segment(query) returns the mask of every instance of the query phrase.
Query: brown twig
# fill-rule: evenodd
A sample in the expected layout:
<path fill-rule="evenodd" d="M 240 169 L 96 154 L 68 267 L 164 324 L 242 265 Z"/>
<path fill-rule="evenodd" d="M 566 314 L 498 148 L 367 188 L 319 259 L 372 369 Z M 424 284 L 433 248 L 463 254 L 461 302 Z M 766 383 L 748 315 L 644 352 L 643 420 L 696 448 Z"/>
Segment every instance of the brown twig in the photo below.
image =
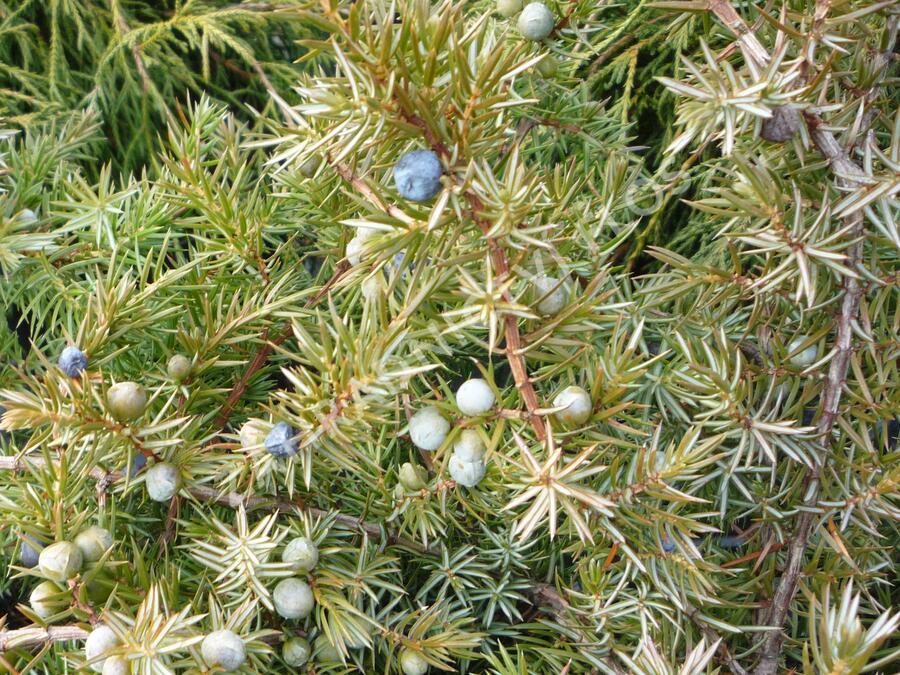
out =
<path fill-rule="evenodd" d="M 779 629 L 764 635 L 755 675 L 773 675 L 777 670 L 784 638 L 783 626 L 799 582 L 808 541 L 819 516 L 814 507 L 818 500 L 820 486 L 818 471 L 806 474 L 804 481 L 805 509 L 799 516 L 788 548 L 787 561 L 766 616 L 765 624 Z M 837 335 L 821 399 L 822 412 L 816 427 L 826 454 L 833 441 L 833 432 L 852 354 L 853 325 L 857 320 L 863 288 L 858 278 L 845 275 L 842 285 L 843 296 L 837 322 Z M 816 114 L 806 113 L 805 119 L 813 143 L 828 160 L 840 186 L 849 189 L 859 188 L 864 175 Z M 751 30 L 734 10 L 728 0 L 709 0 L 708 7 L 735 35 L 747 62 L 763 67 L 770 58 Z M 864 228 L 862 211 L 858 210 L 846 219 L 853 242 L 848 250 L 847 265 L 851 270 L 859 265 L 862 257 Z M 886 65 L 896 39 L 897 19 L 895 15 L 888 20 L 888 48 L 882 53 L 880 67 Z M 814 33 L 820 29 L 831 3 L 820 1 L 816 4 Z"/>
<path fill-rule="evenodd" d="M 42 646 L 48 643 L 86 639 L 89 633 L 86 629 L 76 626 L 50 626 L 45 628 L 41 627 L 30 627 L 12 630 L 6 630 L 0 631 L 0 653 L 17 648 L 29 648 Z"/>
<path fill-rule="evenodd" d="M 233 388 L 228 398 L 221 408 L 216 419 L 216 425 L 220 428 L 224 428 L 234 408 L 243 395 L 255 373 L 265 365 L 274 348 L 282 344 L 289 338 L 293 331 L 292 325 L 289 321 L 273 340 L 269 339 L 270 329 L 265 330 L 262 337 L 264 343 L 257 351 L 254 357 Z M 318 293 L 305 303 L 306 308 L 312 307 L 321 300 L 346 271 L 348 267 L 346 263 L 340 263 L 332 275 Z"/>

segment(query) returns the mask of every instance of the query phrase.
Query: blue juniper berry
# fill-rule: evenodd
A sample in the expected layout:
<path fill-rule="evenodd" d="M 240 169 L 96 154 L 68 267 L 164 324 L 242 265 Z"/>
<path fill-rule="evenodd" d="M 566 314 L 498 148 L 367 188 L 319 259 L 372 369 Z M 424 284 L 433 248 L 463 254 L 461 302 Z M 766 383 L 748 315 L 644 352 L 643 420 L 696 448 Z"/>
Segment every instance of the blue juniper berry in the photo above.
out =
<path fill-rule="evenodd" d="M 432 198 L 440 191 L 441 185 L 440 179 L 443 172 L 443 168 L 436 154 L 429 150 L 416 150 L 403 155 L 394 167 L 394 180 L 398 191 L 402 197 L 411 201 L 425 201 Z"/>
<path fill-rule="evenodd" d="M 278 422 L 272 429 L 266 437 L 264 445 L 267 451 L 276 458 L 286 458 L 294 456 L 298 452 L 298 447 L 293 428 L 285 422 Z"/>
<path fill-rule="evenodd" d="M 69 345 L 65 348 L 60 355 L 58 362 L 59 368 L 68 376 L 74 378 L 79 376 L 86 368 L 88 364 L 88 360 L 85 354 L 77 347 Z"/>

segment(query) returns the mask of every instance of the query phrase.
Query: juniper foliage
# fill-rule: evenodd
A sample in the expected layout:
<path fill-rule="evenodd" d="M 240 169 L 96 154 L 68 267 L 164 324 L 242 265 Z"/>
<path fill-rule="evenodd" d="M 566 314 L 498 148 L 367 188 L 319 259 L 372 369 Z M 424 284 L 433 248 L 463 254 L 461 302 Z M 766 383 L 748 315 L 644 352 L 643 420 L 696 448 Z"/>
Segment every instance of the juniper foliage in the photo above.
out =
<path fill-rule="evenodd" d="M 230 630 L 245 644 L 240 672 L 401 672 L 544 673 L 888 673 L 900 655 L 895 587 L 898 516 L 898 205 L 900 142 L 895 46 L 900 13 L 893 2 L 791 0 L 781 5 L 692 0 L 605 6 L 588 0 L 548 3 L 558 21 L 546 41 L 528 41 L 487 2 L 344 0 L 221 3 L 61 0 L 0 4 L 4 128 L 0 158 L 0 298 L 10 326 L 0 326 L 0 495 L 4 612 L 0 627 L 0 664 L 11 672 L 54 672 L 101 665 L 83 654 L 88 630 L 105 623 L 131 673 L 220 672 L 206 635 Z M 113 534 L 113 546 L 63 581 L 47 584 L 46 565 L 26 566 L 21 555 L 99 525 Z M 434 152 L 444 170 L 438 195 L 419 203 L 399 196 L 392 171 L 399 158 L 416 149 Z M 471 377 L 487 381 L 496 400 L 486 414 L 463 415 L 455 393 Z M 315 605 L 308 617 L 286 619 L 282 580 L 308 582 Z M 125 402 L 131 420 L 110 411 L 108 391 L 121 381 L 140 384 L 148 401 Z M 87 355 L 87 370 L 69 377 L 56 361 L 68 344 Z M 287 665 L 303 648 L 282 655 L 282 643 L 308 638 L 313 657 L 303 666 Z M 587 419 L 554 403 L 588 395 Z M 163 463 L 175 469 L 148 490 Z"/>

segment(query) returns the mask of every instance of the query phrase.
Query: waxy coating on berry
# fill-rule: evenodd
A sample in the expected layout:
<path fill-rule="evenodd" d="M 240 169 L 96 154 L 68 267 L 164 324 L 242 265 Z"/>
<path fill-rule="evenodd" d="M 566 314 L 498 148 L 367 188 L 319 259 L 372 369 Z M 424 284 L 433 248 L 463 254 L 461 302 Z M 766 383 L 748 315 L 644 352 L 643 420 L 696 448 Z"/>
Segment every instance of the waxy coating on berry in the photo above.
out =
<path fill-rule="evenodd" d="M 130 675 L 131 671 L 130 662 L 125 657 L 118 655 L 114 655 L 105 659 L 101 673 L 104 675 Z"/>
<path fill-rule="evenodd" d="M 43 575 L 52 581 L 63 582 L 77 575 L 83 567 L 83 556 L 81 551 L 74 543 L 67 541 L 59 541 L 48 546 L 40 552 L 38 566 Z"/>
<path fill-rule="evenodd" d="M 246 659 L 245 645 L 241 637 L 229 630 L 221 629 L 210 633 L 202 640 L 200 650 L 204 660 L 207 664 L 219 667 L 222 671 L 229 672 L 238 670 L 244 663 Z"/>
<path fill-rule="evenodd" d="M 293 539 L 286 545 L 282 555 L 282 561 L 291 564 L 298 571 L 307 572 L 313 569 L 319 561 L 319 552 L 315 543 L 310 539 L 306 537 L 298 537 Z"/>
<path fill-rule="evenodd" d="M 192 367 L 192 363 L 190 359 L 183 355 L 179 354 L 174 354 L 169 360 L 167 364 L 167 373 L 170 379 L 176 383 L 180 383 L 186 379 L 190 374 Z"/>
<path fill-rule="evenodd" d="M 411 201 L 425 201 L 435 196 L 441 189 L 441 177 L 443 173 L 443 168 L 436 154 L 430 150 L 415 150 L 403 155 L 394 167 L 394 179 L 396 187 L 401 196 Z"/>
<path fill-rule="evenodd" d="M 172 464 L 165 462 L 159 462 L 150 467 L 146 472 L 145 481 L 148 494 L 152 500 L 160 502 L 168 502 L 176 495 L 181 486 L 181 478 L 179 470 Z"/>
<path fill-rule="evenodd" d="M 273 592 L 273 601 L 276 612 L 285 619 L 301 619 L 307 617 L 311 612 L 315 603 L 312 591 L 307 583 L 297 578 L 286 578 L 278 583 Z"/>
<path fill-rule="evenodd" d="M 486 447 L 481 435 L 474 429 L 465 429 L 460 434 L 453 444 L 454 455 L 464 462 L 481 461 L 485 455 Z"/>
<path fill-rule="evenodd" d="M 266 437 L 264 443 L 266 450 L 273 456 L 277 458 L 288 458 L 297 454 L 298 450 L 298 445 L 293 428 L 285 422 L 278 422 L 271 430 Z"/>
<path fill-rule="evenodd" d="M 437 450 L 445 440 L 450 430 L 450 423 L 444 418 L 435 406 L 426 406 L 414 414 L 409 422 L 409 432 L 412 442 L 421 449 L 428 451 Z"/>
<path fill-rule="evenodd" d="M 61 610 L 63 606 L 67 604 L 51 598 L 62 593 L 62 589 L 51 581 L 43 581 L 34 588 L 30 594 L 29 599 L 29 606 L 40 618 L 45 620 L 57 612 Z"/>
<path fill-rule="evenodd" d="M 560 312 L 567 305 L 567 295 L 565 287 L 559 279 L 543 274 L 539 274 L 533 278 L 532 282 L 534 287 L 535 298 L 538 302 L 536 307 L 539 314 L 543 316 L 551 316 Z"/>
<path fill-rule="evenodd" d="M 143 415 L 147 404 L 147 395 L 142 386 L 133 382 L 121 382 L 110 387 L 106 396 L 108 408 L 115 419 L 121 422 L 133 421 Z"/>
<path fill-rule="evenodd" d="M 307 639 L 300 637 L 294 637 L 285 641 L 282 647 L 282 657 L 289 666 L 298 667 L 307 663 L 312 653 L 312 647 Z"/>
<path fill-rule="evenodd" d="M 74 346 L 66 346 L 60 355 L 58 362 L 59 368 L 68 376 L 72 378 L 78 377 L 87 367 L 88 363 L 87 357 L 81 350 Z"/>
<path fill-rule="evenodd" d="M 495 402 L 496 398 L 494 393 L 487 382 L 481 378 L 472 378 L 463 383 L 458 389 L 456 393 L 456 404 L 461 413 L 468 416 L 474 416 L 486 413 L 491 409 Z"/>
<path fill-rule="evenodd" d="M 462 461 L 455 453 L 450 459 L 448 463 L 449 473 L 455 482 L 465 487 L 474 487 L 482 480 L 485 474 L 485 464 L 480 460 L 468 462 Z"/>
<path fill-rule="evenodd" d="M 555 17 L 549 8 L 541 2 L 533 2 L 524 7 L 518 19 L 517 24 L 519 31 L 524 38 L 531 40 L 542 40 L 551 34 L 555 25 Z"/>
<path fill-rule="evenodd" d="M 593 404 L 590 396 L 586 390 L 578 386 L 569 386 L 556 396 L 553 401 L 553 408 L 563 408 L 553 414 L 557 420 L 566 425 L 580 425 L 584 423 L 590 418 Z"/>
<path fill-rule="evenodd" d="M 114 649 L 120 644 L 120 640 L 111 628 L 102 624 L 92 630 L 85 641 L 84 648 L 84 654 L 85 660 L 89 663 L 89 667 L 96 672 L 102 672 L 105 660 L 99 657 Z"/>
<path fill-rule="evenodd" d="M 789 344 L 787 350 L 791 365 L 797 368 L 804 369 L 815 363 L 818 357 L 818 346 L 814 343 L 801 350 L 802 345 L 810 339 L 804 335 L 800 335 L 792 340 Z"/>
<path fill-rule="evenodd" d="M 402 650 L 399 657 L 399 662 L 404 675 L 425 675 L 429 668 L 429 664 L 420 653 L 407 648 Z"/>
<path fill-rule="evenodd" d="M 89 527 L 78 534 L 74 540 L 75 545 L 81 550 L 84 561 L 89 562 L 97 562 L 103 555 L 113 544 L 113 539 L 111 533 L 104 528 L 95 525 Z"/>

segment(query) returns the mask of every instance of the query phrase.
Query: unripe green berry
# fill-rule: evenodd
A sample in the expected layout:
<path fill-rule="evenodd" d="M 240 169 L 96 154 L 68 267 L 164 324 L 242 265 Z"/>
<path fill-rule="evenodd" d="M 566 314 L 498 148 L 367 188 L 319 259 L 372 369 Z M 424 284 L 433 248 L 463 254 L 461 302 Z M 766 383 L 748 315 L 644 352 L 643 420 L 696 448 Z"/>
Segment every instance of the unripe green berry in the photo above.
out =
<path fill-rule="evenodd" d="M 89 562 L 95 562 L 100 559 L 103 555 L 113 544 L 113 539 L 111 533 L 104 528 L 97 526 L 91 526 L 78 534 L 75 538 L 74 543 L 81 551 L 84 561 Z"/>
<path fill-rule="evenodd" d="M 587 391 L 579 386 L 570 386 L 565 389 L 554 398 L 553 407 L 563 409 L 554 413 L 557 420 L 566 425 L 580 425 L 586 422 L 590 417 L 593 406 L 591 398 Z"/>
<path fill-rule="evenodd" d="M 482 461 L 486 448 L 480 434 L 474 429 L 464 429 L 453 445 L 454 455 L 464 462 Z"/>
<path fill-rule="evenodd" d="M 535 69 L 543 78 L 550 78 L 555 76 L 558 70 L 559 62 L 553 55 L 547 54 L 543 59 L 536 64 Z"/>
<path fill-rule="evenodd" d="M 130 663 L 125 657 L 118 655 L 114 655 L 105 659 L 102 670 L 102 675 L 130 675 L 131 671 Z"/>
<path fill-rule="evenodd" d="M 114 418 L 121 422 L 131 421 L 139 417 L 144 413 L 147 403 L 147 396 L 142 386 L 132 382 L 123 382 L 113 385 L 107 392 L 107 405 Z"/>
<path fill-rule="evenodd" d="M 498 13 L 505 18 L 511 18 L 520 12 L 523 7 L 523 0 L 498 0 L 496 7 Z"/>
<path fill-rule="evenodd" d="M 83 556 L 81 551 L 74 543 L 66 541 L 59 541 L 44 548 L 39 555 L 39 567 L 42 574 L 52 581 L 64 582 L 78 574 L 83 565 Z"/>
<path fill-rule="evenodd" d="M 401 466 L 398 477 L 402 487 L 410 491 L 415 491 L 424 489 L 427 485 L 427 474 L 423 468 L 413 464 L 410 462 L 406 462 Z"/>
<path fill-rule="evenodd" d="M 294 637 L 284 642 L 282 649 L 282 657 L 289 666 L 295 667 L 299 667 L 308 662 L 312 652 L 312 648 L 309 642 L 305 638 L 299 637 Z"/>
<path fill-rule="evenodd" d="M 435 406 L 426 406 L 413 415 L 409 423 L 409 431 L 412 442 L 418 447 L 427 451 L 433 451 L 439 448 L 446 438 L 450 429 L 450 423 L 444 418 Z"/>
<path fill-rule="evenodd" d="M 429 664 L 419 652 L 406 648 L 401 651 L 399 658 L 399 662 L 402 670 L 405 675 L 425 675 L 429 668 Z"/>
<path fill-rule="evenodd" d="M 524 8 L 519 16 L 517 24 L 519 30 L 523 37 L 530 40 L 541 40 L 549 36 L 555 25 L 555 18 L 552 12 L 541 2 L 533 2 L 524 7 Z"/>
<path fill-rule="evenodd" d="M 314 652 L 316 656 L 316 660 L 322 663 L 339 663 L 343 661 L 341 653 L 336 646 L 331 643 L 325 634 L 320 634 L 314 642 Z"/>
<path fill-rule="evenodd" d="M 315 603 L 312 591 L 308 584 L 297 578 L 287 578 L 278 583 L 273 592 L 273 601 L 276 612 L 281 616 L 288 619 L 301 619 L 307 617 L 311 612 Z"/>
<path fill-rule="evenodd" d="M 282 560 L 287 563 L 291 563 L 294 569 L 298 571 L 307 572 L 313 569 L 317 564 L 319 557 L 318 549 L 315 543 L 307 537 L 299 537 L 290 541 L 286 546 L 282 554 Z"/>
<path fill-rule="evenodd" d="M 380 273 L 368 277 L 362 282 L 361 289 L 362 296 L 367 300 L 371 302 L 376 300 L 384 295 L 387 287 L 385 282 Z"/>
<path fill-rule="evenodd" d="M 146 472 L 145 481 L 148 494 L 152 500 L 160 502 L 166 502 L 171 500 L 177 493 L 181 486 L 181 477 L 179 471 L 174 465 L 164 462 L 159 462 L 150 467 Z"/>
<path fill-rule="evenodd" d="M 192 363 L 190 359 L 183 355 L 179 354 L 174 354 L 169 360 L 167 364 L 167 373 L 170 379 L 176 383 L 180 383 L 189 376 L 192 368 Z"/>
<path fill-rule="evenodd" d="M 29 604 L 31 608 L 40 618 L 45 620 L 62 609 L 67 603 L 62 602 L 58 597 L 63 591 L 54 583 L 50 581 L 43 581 L 34 588 L 29 597 Z"/>
<path fill-rule="evenodd" d="M 299 170 L 302 175 L 307 178 L 312 178 L 316 173 L 321 163 L 321 157 L 317 156 L 312 156 L 306 160 L 300 165 Z"/>
<path fill-rule="evenodd" d="M 485 380 L 481 378 L 472 378 L 463 383 L 458 389 L 456 393 L 456 404 L 461 413 L 468 416 L 475 416 L 488 412 L 494 404 L 496 398 L 493 391 Z"/>
<path fill-rule="evenodd" d="M 359 265 L 362 259 L 363 250 L 365 246 L 365 239 L 356 234 L 348 243 L 346 247 L 346 255 L 348 262 L 352 265 Z"/>
<path fill-rule="evenodd" d="M 485 464 L 480 460 L 469 462 L 462 461 L 455 453 L 450 459 L 448 463 L 449 472 L 451 476 L 456 483 L 465 487 L 474 487 L 482 480 L 485 474 Z"/>
<path fill-rule="evenodd" d="M 109 626 L 101 624 L 95 628 L 88 636 L 84 645 L 84 656 L 91 669 L 96 672 L 102 672 L 106 659 L 99 659 L 102 655 L 116 648 L 121 643 L 118 637 Z"/>
<path fill-rule="evenodd" d="M 788 354 L 792 354 L 790 361 L 791 365 L 797 368 L 804 369 L 815 363 L 818 357 L 818 348 L 815 342 L 801 351 L 798 351 L 803 344 L 809 340 L 808 336 L 800 335 L 792 340 L 789 344 L 788 349 Z"/>
<path fill-rule="evenodd" d="M 558 313 L 567 305 L 567 295 L 565 287 L 558 279 L 542 274 L 538 274 L 533 280 L 535 299 L 538 300 L 537 309 L 540 314 L 544 316 L 550 316 Z"/>
<path fill-rule="evenodd" d="M 265 423 L 261 420 L 255 419 L 251 419 L 243 424 L 239 432 L 240 444 L 245 451 L 253 448 L 263 446 L 267 433 Z"/>
<path fill-rule="evenodd" d="M 230 672 L 238 670 L 243 664 L 246 658 L 245 646 L 242 638 L 230 630 L 222 629 L 208 634 L 201 643 L 200 650 L 205 662 L 213 666 L 218 666 L 223 672 Z"/>

